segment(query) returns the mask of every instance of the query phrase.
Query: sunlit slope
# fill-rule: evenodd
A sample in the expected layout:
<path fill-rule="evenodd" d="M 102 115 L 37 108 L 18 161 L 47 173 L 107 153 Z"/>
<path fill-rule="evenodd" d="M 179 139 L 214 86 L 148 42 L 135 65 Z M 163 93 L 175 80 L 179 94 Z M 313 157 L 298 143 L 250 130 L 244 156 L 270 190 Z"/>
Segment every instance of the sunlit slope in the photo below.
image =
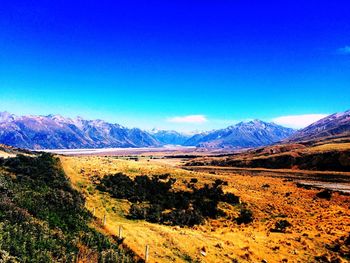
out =
<path fill-rule="evenodd" d="M 281 262 L 286 259 L 290 262 L 315 262 L 318 256 L 323 256 L 327 258 L 339 258 L 340 262 L 347 262 L 339 254 L 326 248 L 342 237 L 347 237 L 350 226 L 350 213 L 348 209 L 350 202 L 350 197 L 334 193 L 330 200 L 315 197 L 319 190 L 297 188 L 293 182 L 285 182 L 281 179 L 255 176 L 242 176 L 230 173 L 219 175 L 192 172 L 179 169 L 143 157 L 139 161 L 120 159 L 109 157 L 61 157 L 62 164 L 76 189 L 83 193 L 86 198 L 86 207 L 91 211 L 96 211 L 96 216 L 102 219 L 105 214 L 107 219 L 106 226 L 107 232 L 117 235 L 119 226 L 123 226 L 124 243 L 143 258 L 146 245 L 150 245 L 150 262 L 192 262 L 196 261 L 207 262 L 231 262 L 236 259 L 240 262 L 260 262 L 264 259 L 268 262 Z M 238 225 L 235 220 L 239 212 L 239 207 L 223 207 L 228 216 L 217 219 L 207 220 L 204 224 L 193 227 L 168 226 L 146 222 L 142 220 L 130 220 L 126 218 L 130 205 L 128 201 L 111 198 L 110 195 L 96 190 L 96 181 L 104 175 L 122 172 L 132 177 L 143 174 L 152 175 L 168 173 L 177 180 L 174 188 L 181 189 L 186 189 L 186 183 L 192 178 L 198 179 L 198 184 L 210 183 L 219 178 L 228 182 L 224 189 L 241 197 L 241 201 L 253 212 L 254 220 L 251 224 Z M 286 220 L 292 225 L 283 233 L 272 232 L 276 222 Z"/>
<path fill-rule="evenodd" d="M 350 142 L 340 142 L 337 140 L 331 140 L 326 142 L 311 144 L 313 145 L 303 144 L 283 144 L 254 149 L 241 153 L 229 156 L 211 157 L 205 157 L 194 159 L 188 162 L 187 165 L 192 166 L 200 166 L 207 165 L 222 166 L 237 167 L 258 168 L 281 169 L 297 169 L 306 170 L 329 171 L 342 171 L 346 172 L 350 171 Z"/>
<path fill-rule="evenodd" d="M 43 154 L 33 157 L 21 155 L 14 158 L 0 159 L 0 262 L 134 262 L 132 257 L 119 248 L 116 241 L 103 235 L 92 226 L 99 225 L 84 206 L 84 199 L 81 193 L 71 187 L 71 184 L 62 169 L 59 159 L 47 154 Z"/>

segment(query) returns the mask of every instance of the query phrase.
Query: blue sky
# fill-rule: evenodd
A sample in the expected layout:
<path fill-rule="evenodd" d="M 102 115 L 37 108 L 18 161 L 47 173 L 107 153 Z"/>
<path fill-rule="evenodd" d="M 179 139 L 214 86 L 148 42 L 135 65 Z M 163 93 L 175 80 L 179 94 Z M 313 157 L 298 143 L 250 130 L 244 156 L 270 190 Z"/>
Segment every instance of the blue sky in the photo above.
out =
<path fill-rule="evenodd" d="M 282 1 L 222 1 L 28 1 L 4 0 L 0 7 L 0 112 L 5 110 L 18 114 L 59 114 L 70 117 L 81 116 L 90 119 L 98 118 L 132 127 L 177 129 L 182 131 L 203 130 L 225 127 L 238 121 L 256 118 L 269 121 L 273 120 L 287 126 L 299 127 L 326 114 L 350 109 L 350 3 L 346 1 Z"/>

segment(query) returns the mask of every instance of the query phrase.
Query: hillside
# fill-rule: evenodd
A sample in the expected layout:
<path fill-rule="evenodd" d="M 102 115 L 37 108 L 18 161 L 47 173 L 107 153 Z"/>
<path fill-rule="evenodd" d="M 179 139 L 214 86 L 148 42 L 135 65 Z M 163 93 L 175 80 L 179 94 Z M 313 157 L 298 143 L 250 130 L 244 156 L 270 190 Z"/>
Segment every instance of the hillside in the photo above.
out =
<path fill-rule="evenodd" d="M 34 155 L 35 153 L 35 152 L 23 149 L 17 148 L 10 146 L 2 144 L 0 144 L 0 157 L 5 158 L 11 157 L 15 157 L 18 154 L 30 155 Z"/>
<path fill-rule="evenodd" d="M 73 188 L 61 167 L 60 161 L 49 154 L 43 154 L 35 157 L 20 155 L 14 158 L 0 159 L 0 262 L 134 262 L 132 255 L 119 248 L 117 243 L 113 239 L 102 234 L 95 229 L 102 228 L 100 224 L 85 207 L 85 200 L 82 194 Z"/>
<path fill-rule="evenodd" d="M 184 145 L 190 145 L 192 142 L 196 146 L 211 148 L 245 148 L 256 147 L 273 144 L 286 138 L 292 135 L 295 131 L 292 129 L 283 127 L 279 125 L 272 123 L 268 123 L 258 120 L 246 122 L 241 122 L 235 125 L 227 127 L 228 128 L 213 131 L 206 134 L 196 135 L 189 139 Z"/>
<path fill-rule="evenodd" d="M 348 137 L 346 136 L 350 136 L 350 110 L 346 110 L 348 111 L 333 114 L 326 117 L 314 123 L 303 129 L 298 131 L 293 135 L 286 140 L 292 142 L 311 141 L 319 140 L 323 138 Z"/>
<path fill-rule="evenodd" d="M 346 172 L 350 171 L 350 143 L 333 143 L 330 142 L 313 146 L 308 146 L 301 144 L 287 144 L 277 145 L 255 149 L 241 153 L 226 156 L 214 157 L 203 157 L 191 160 L 185 165 L 190 166 L 217 166 L 251 168 L 287 169 L 302 170 L 331 171 L 342 171 Z"/>
<path fill-rule="evenodd" d="M 124 127 L 118 124 L 113 124 L 100 120 L 85 120 L 79 117 L 74 119 L 62 117 L 58 115 L 38 116 L 17 116 L 3 111 L 0 115 L 0 143 L 22 148 L 31 149 L 53 149 L 86 148 L 127 147 L 139 147 L 158 146 L 159 142 L 146 132 L 136 128 L 130 129 Z"/>

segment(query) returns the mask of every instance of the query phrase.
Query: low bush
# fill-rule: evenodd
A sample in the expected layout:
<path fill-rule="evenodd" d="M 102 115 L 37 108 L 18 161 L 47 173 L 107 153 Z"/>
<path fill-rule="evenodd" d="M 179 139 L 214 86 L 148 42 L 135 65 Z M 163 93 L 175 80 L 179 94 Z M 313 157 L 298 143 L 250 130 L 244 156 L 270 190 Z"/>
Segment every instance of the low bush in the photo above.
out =
<path fill-rule="evenodd" d="M 149 177 L 144 175 L 138 176 L 133 180 L 124 174 L 118 173 L 119 174 L 105 176 L 100 182 L 96 189 L 110 193 L 112 197 L 126 199 L 133 203 L 129 211 L 128 217 L 132 219 L 143 219 L 150 222 L 159 223 L 170 225 L 191 226 L 202 223 L 207 218 L 216 218 L 225 214 L 218 207 L 219 202 L 225 202 L 234 205 L 239 204 L 239 198 L 231 193 L 224 194 L 222 187 L 226 183 L 220 179 L 216 180 L 212 186 L 206 184 L 201 188 L 197 188 L 191 184 L 192 191 L 176 191 L 172 188 L 176 180 L 165 175 Z"/>
<path fill-rule="evenodd" d="M 246 208 L 241 208 L 239 216 L 236 218 L 236 222 L 239 224 L 247 224 L 253 222 L 254 218 L 253 217 L 253 212 L 250 210 Z"/>
<path fill-rule="evenodd" d="M 190 181 L 190 183 L 194 183 L 194 184 L 198 182 L 198 179 L 196 178 L 191 178 Z"/>
<path fill-rule="evenodd" d="M 271 232 L 274 232 L 285 233 L 287 228 L 291 226 L 292 226 L 290 222 L 286 220 L 280 220 L 276 222 L 274 228 L 270 229 Z"/>
<path fill-rule="evenodd" d="M 332 196 L 332 192 L 329 190 L 327 189 L 325 189 L 316 194 L 316 197 L 323 199 L 330 200 Z"/>

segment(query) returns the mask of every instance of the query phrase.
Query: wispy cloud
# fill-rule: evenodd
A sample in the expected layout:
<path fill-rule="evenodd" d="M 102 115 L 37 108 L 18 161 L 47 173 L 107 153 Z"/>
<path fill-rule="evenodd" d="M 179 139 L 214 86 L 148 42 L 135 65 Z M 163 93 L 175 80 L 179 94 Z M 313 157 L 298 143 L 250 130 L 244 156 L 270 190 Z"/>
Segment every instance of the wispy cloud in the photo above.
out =
<path fill-rule="evenodd" d="M 277 124 L 288 127 L 299 129 L 299 128 L 303 128 L 329 115 L 327 114 L 306 114 L 302 115 L 297 115 L 281 116 L 273 119 L 271 120 Z"/>
<path fill-rule="evenodd" d="M 188 115 L 186 116 L 180 116 L 169 118 L 167 120 L 168 122 L 177 123 L 184 123 L 199 124 L 207 122 L 207 118 L 203 115 Z"/>
<path fill-rule="evenodd" d="M 229 126 L 237 124 L 237 123 L 241 121 L 237 120 L 231 119 L 219 119 L 215 118 L 213 119 L 209 119 L 209 121 L 213 126 L 213 127 L 218 129 L 219 128 L 225 128 Z"/>
<path fill-rule="evenodd" d="M 348 55 L 350 55 L 350 46 L 346 46 L 341 48 L 340 48 L 337 50 L 339 54 Z"/>

